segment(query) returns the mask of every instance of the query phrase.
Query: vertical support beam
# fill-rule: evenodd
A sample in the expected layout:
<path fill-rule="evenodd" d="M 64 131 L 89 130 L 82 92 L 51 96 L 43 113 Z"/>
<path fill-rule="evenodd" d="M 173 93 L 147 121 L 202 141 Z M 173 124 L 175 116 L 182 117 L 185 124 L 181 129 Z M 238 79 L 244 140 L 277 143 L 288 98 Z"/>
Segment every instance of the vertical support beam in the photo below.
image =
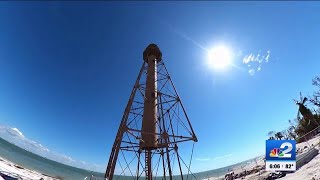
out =
<path fill-rule="evenodd" d="M 160 154 L 162 158 L 163 170 L 163 176 L 164 180 L 166 180 L 166 169 L 165 162 L 164 153 L 163 149 L 161 149 L 161 153 Z"/>
<path fill-rule="evenodd" d="M 183 180 L 183 174 L 181 166 L 180 157 L 178 151 L 178 147 L 176 143 L 174 148 L 176 153 L 176 154 L 178 162 L 180 172 L 181 178 Z"/>
<path fill-rule="evenodd" d="M 138 154 L 138 158 L 137 169 L 136 180 L 140 179 L 139 178 L 140 169 L 139 171 L 140 168 L 140 162 L 141 152 L 139 149 Z"/>
<path fill-rule="evenodd" d="M 155 55 L 151 54 L 147 57 L 148 68 L 147 69 L 146 87 L 145 92 L 145 96 L 146 98 L 144 102 L 144 108 L 142 124 L 142 130 L 141 136 L 142 134 L 142 139 L 141 148 L 147 150 L 152 149 L 156 149 L 157 147 L 156 123 L 157 119 L 157 73 L 156 68 L 157 60 Z"/>
<path fill-rule="evenodd" d="M 158 148 L 157 145 L 157 63 L 161 61 L 162 55 L 160 49 L 154 44 L 150 44 L 145 50 L 143 54 L 144 60 L 148 64 L 146 82 L 144 108 L 142 120 L 141 135 L 140 148 L 145 151 L 146 175 L 146 179 L 151 180 L 152 178 L 152 160 L 151 151 Z"/>
<path fill-rule="evenodd" d="M 183 180 L 183 174 L 181 166 L 180 157 L 178 151 L 178 147 L 176 143 L 176 139 L 177 138 L 173 137 L 174 145 L 174 150 L 176 154 L 178 162 L 180 172 L 181 178 Z M 171 130 L 172 135 L 175 136 L 175 134 L 173 130 L 172 120 L 172 116 L 171 118 L 170 114 L 168 114 L 169 118 L 169 119 Z"/>
<path fill-rule="evenodd" d="M 168 165 L 169 175 L 170 180 L 172 180 L 172 174 L 171 163 L 169 153 L 170 153 L 169 150 L 168 145 L 169 147 L 168 138 L 169 138 L 166 132 L 165 132 L 167 137 L 165 137 L 165 141 L 167 145 L 166 146 L 166 151 L 167 161 Z"/>
<path fill-rule="evenodd" d="M 167 159 L 168 168 L 169 172 L 169 176 L 170 180 L 172 180 L 172 174 L 170 158 L 169 153 L 169 137 L 167 132 L 166 131 L 165 123 L 164 121 L 164 117 L 163 117 L 164 115 L 162 101 L 162 95 L 160 95 L 160 104 L 161 114 L 163 130 L 162 137 L 164 139 L 165 143 L 164 145 L 165 145 L 166 152 L 165 152 Z"/>
<path fill-rule="evenodd" d="M 111 152 L 107 167 L 105 175 L 105 178 L 107 178 L 110 180 L 114 179 L 113 178 L 115 167 L 117 160 L 123 135 L 127 121 L 130 110 L 136 93 L 137 89 L 139 86 L 139 82 L 142 74 L 145 67 L 145 62 L 144 62 L 140 70 L 139 74 L 137 78 L 126 107 L 120 124 Z"/>

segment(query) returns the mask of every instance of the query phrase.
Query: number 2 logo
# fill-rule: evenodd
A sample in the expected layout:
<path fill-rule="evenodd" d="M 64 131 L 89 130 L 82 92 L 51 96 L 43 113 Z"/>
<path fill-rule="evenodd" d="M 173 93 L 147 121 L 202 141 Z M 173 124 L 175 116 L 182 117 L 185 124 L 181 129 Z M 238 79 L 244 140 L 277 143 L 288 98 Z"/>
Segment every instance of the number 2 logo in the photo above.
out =
<path fill-rule="evenodd" d="M 280 149 L 283 149 L 282 154 L 283 155 L 278 157 L 282 158 L 291 158 L 292 153 L 291 155 L 290 151 L 291 152 L 293 148 L 291 143 L 287 142 L 283 143 L 282 143 L 280 147 Z M 287 149 L 284 148 L 288 147 L 287 148 Z"/>

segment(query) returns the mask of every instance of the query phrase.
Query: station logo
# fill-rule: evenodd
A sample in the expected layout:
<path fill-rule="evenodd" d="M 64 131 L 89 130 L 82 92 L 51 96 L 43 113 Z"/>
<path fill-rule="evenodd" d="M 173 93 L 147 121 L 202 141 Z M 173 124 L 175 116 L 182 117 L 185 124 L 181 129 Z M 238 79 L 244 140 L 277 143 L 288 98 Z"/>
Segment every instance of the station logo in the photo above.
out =
<path fill-rule="evenodd" d="M 267 140 L 266 143 L 266 170 L 273 171 L 295 171 L 296 169 L 296 141 L 294 140 Z"/>

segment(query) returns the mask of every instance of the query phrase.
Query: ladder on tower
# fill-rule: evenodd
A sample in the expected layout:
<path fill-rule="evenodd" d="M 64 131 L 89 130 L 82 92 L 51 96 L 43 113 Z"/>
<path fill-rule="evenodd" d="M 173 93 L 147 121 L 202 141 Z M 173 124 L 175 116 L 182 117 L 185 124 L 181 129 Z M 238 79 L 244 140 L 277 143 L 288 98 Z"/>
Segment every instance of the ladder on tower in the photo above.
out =
<path fill-rule="evenodd" d="M 145 170 L 146 180 L 149 180 L 149 176 L 148 171 L 149 173 L 148 163 L 148 159 L 149 159 L 148 155 L 148 151 L 145 151 Z"/>
<path fill-rule="evenodd" d="M 149 163 L 151 157 L 148 156 L 150 156 L 150 152 L 151 151 L 147 150 L 145 152 L 145 172 L 146 180 L 152 180 L 152 178 L 148 176 L 152 175 L 151 174 L 151 170 L 150 172 L 151 168 L 152 167 L 148 167 L 150 166 Z"/>

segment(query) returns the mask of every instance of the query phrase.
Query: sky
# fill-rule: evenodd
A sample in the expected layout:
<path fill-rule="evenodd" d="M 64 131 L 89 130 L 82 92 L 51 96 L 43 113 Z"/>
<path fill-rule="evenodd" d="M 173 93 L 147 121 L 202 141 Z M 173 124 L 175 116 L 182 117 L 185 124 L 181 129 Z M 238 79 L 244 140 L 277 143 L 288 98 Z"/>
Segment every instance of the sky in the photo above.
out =
<path fill-rule="evenodd" d="M 63 2 L 53 1 L 51 2 L 0 2 L 0 135 L 19 145 L 41 155 L 52 158 L 64 163 L 104 172 L 120 120 L 139 70 L 143 62 L 142 53 L 148 44 L 155 43 L 159 46 L 163 54 L 163 59 L 186 109 L 194 130 L 199 140 L 195 145 L 194 159 L 192 165 L 193 172 L 213 169 L 233 164 L 263 154 L 268 131 L 280 131 L 288 126 L 288 120 L 295 118 L 298 109 L 291 99 L 298 99 L 300 90 L 304 95 L 310 95 L 315 90 L 310 81 L 319 74 L 320 60 L 319 40 L 320 2 L 198 2 Z M 208 50 L 222 44 L 229 48 L 233 53 L 232 64 L 226 70 L 217 70 L 208 66 Z"/>

